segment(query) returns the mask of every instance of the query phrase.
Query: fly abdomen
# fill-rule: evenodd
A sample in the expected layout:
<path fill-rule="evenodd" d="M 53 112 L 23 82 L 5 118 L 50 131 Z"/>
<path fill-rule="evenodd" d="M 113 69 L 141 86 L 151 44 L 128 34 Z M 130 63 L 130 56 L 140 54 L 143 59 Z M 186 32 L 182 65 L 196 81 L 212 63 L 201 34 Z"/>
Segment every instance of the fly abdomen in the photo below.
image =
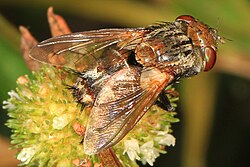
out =
<path fill-rule="evenodd" d="M 82 105 L 83 106 L 82 108 L 87 105 L 91 105 L 93 104 L 94 96 L 93 98 L 93 93 L 88 86 L 87 82 L 84 78 L 80 77 L 76 80 L 78 81 L 71 87 L 72 91 L 72 94 L 74 98 L 77 103 Z"/>

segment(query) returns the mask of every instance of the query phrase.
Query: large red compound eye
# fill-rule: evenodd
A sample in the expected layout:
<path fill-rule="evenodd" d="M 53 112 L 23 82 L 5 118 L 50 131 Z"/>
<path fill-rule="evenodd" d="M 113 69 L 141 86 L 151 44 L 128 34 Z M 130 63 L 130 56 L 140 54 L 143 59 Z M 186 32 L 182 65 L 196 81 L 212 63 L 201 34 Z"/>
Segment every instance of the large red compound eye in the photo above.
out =
<path fill-rule="evenodd" d="M 212 48 L 213 47 L 207 46 L 204 51 L 205 55 L 205 59 L 206 63 L 204 71 L 208 71 L 212 69 L 215 64 L 216 60 L 216 51 Z"/>
<path fill-rule="evenodd" d="M 195 18 L 189 15 L 180 15 L 182 16 L 178 16 L 176 19 L 176 21 L 184 21 L 189 23 L 196 20 L 195 19 Z"/>

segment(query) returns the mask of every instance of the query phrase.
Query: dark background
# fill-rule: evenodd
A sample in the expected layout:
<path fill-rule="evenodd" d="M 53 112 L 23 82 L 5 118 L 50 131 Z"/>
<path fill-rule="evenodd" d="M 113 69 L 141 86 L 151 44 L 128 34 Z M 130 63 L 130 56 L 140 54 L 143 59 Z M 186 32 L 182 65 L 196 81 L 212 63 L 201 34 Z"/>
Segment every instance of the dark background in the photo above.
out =
<path fill-rule="evenodd" d="M 183 167 L 239 167 L 250 166 L 250 162 L 249 158 L 250 152 L 250 62 L 250 23 L 249 19 L 250 15 L 250 0 L 236 0 L 221 1 L 215 0 L 206 1 L 192 0 L 188 1 L 182 0 L 171 1 L 159 0 L 134 0 L 106 1 L 102 0 L 90 1 L 85 1 L 71 0 L 73 1 L 59 0 L 52 1 L 46 0 L 41 1 L 23 0 L 0 0 L 0 102 L 8 98 L 7 92 L 15 88 L 16 79 L 21 75 L 30 74 L 21 56 L 19 49 L 19 41 L 20 35 L 18 31 L 18 26 L 23 25 L 27 27 L 36 38 L 40 41 L 50 37 L 46 14 L 48 6 L 53 6 L 55 11 L 65 18 L 73 32 L 112 27 L 132 27 L 145 26 L 153 23 L 157 21 L 172 21 L 178 16 L 184 14 L 190 14 L 211 26 L 218 29 L 220 35 L 231 40 L 226 40 L 226 44 L 219 44 L 218 59 L 216 66 L 210 73 L 203 73 L 191 79 L 187 79 L 181 80 L 180 84 L 176 84 L 177 91 L 180 91 L 180 99 L 177 111 L 181 122 L 173 125 L 174 135 L 177 141 L 176 146 L 168 149 L 168 153 L 159 157 L 154 166 Z M 16 166 L 16 161 L 12 161 L 12 153 L 5 148 L 8 144 L 8 140 L 10 132 L 4 124 L 7 118 L 6 111 L 1 109 L 0 114 L 0 158 L 4 154 L 10 154 L 10 159 L 6 165 L 7 160 L 0 160 L 0 167 L 5 166 Z"/>

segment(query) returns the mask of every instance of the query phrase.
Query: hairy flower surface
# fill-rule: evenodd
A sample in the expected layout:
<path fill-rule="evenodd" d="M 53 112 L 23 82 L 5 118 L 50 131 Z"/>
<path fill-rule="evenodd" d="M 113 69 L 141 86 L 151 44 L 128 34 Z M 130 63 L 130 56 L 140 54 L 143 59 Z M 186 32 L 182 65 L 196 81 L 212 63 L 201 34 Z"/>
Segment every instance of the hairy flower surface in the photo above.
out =
<path fill-rule="evenodd" d="M 101 163 L 97 155 L 89 156 L 84 154 L 83 147 L 83 136 L 90 110 L 88 107 L 81 111 L 81 106 L 76 103 L 73 98 L 71 92 L 66 85 L 71 85 L 75 82 L 76 76 L 72 74 L 53 67 L 43 67 L 38 72 L 34 73 L 31 80 L 26 76 L 20 77 L 17 82 L 17 87 L 15 91 L 9 91 L 10 98 L 4 102 L 4 108 L 8 110 L 8 114 L 10 118 L 6 124 L 12 131 L 11 142 L 14 148 L 19 150 L 17 157 L 22 163 L 20 165 L 45 167 L 46 166 L 78 166 L 90 164 L 97 165 Z M 154 105 L 144 116 L 131 132 L 128 133 L 124 139 L 114 146 L 115 154 L 119 159 L 123 166 L 138 166 L 136 160 L 152 165 L 157 157 L 162 153 L 166 153 L 163 146 L 174 146 L 175 142 L 175 138 L 170 134 L 171 123 L 179 121 L 174 117 L 175 113 L 166 111 Z M 174 101 L 179 98 L 172 96 L 171 101 L 175 107 Z M 167 90 L 173 90 L 170 86 Z"/>

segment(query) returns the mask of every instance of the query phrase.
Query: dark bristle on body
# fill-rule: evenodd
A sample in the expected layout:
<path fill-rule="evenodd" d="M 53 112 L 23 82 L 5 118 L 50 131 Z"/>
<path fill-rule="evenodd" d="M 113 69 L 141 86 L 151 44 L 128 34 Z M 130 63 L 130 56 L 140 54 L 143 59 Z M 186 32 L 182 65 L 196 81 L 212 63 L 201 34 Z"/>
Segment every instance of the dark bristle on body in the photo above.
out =
<path fill-rule="evenodd" d="M 131 52 L 127 59 L 127 63 L 130 65 L 141 67 L 143 66 L 137 62 L 135 57 L 135 53 L 133 52 Z"/>

